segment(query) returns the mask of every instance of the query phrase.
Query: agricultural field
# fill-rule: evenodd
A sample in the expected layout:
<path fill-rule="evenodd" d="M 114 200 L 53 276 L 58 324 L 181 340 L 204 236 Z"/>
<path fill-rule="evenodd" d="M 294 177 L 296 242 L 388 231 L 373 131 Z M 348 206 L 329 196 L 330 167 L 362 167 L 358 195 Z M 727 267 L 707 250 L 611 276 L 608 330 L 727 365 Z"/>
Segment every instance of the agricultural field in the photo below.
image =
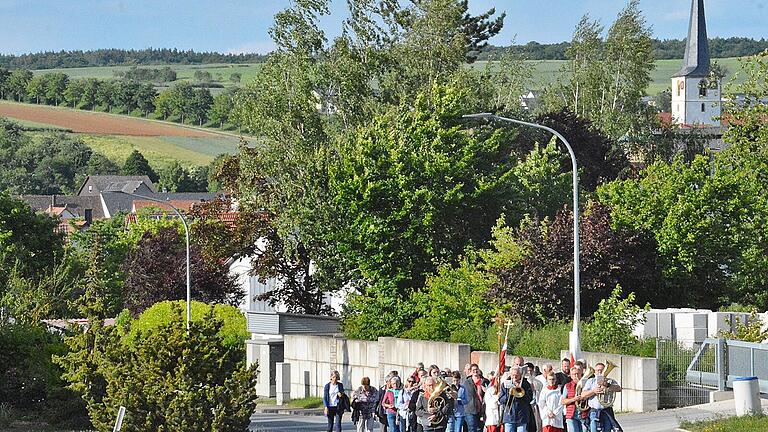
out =
<path fill-rule="evenodd" d="M 175 160 L 185 165 L 207 165 L 218 155 L 224 153 L 235 153 L 239 142 L 239 137 L 233 134 L 222 133 L 170 123 L 110 114 L 38 105 L 20 104 L 0 100 L 0 117 L 6 117 L 21 124 L 26 128 L 33 131 L 44 131 L 55 130 L 75 134 L 92 148 L 120 165 L 134 149 L 140 151 L 156 169 L 166 165 Z"/>
<path fill-rule="evenodd" d="M 167 66 L 177 73 L 177 80 L 194 81 L 194 75 L 196 71 L 206 71 L 210 73 L 214 81 L 228 87 L 237 85 L 229 80 L 230 74 L 237 73 L 241 74 L 241 84 L 249 82 L 254 78 L 261 67 L 261 63 L 254 64 L 216 64 L 194 65 L 180 65 L 176 64 L 166 65 L 138 65 L 137 67 L 144 69 L 160 69 Z M 125 72 L 134 66 L 111 66 L 105 67 L 65 68 L 37 70 L 33 71 L 34 74 L 42 74 L 59 72 L 67 74 L 71 78 L 89 78 L 110 79 L 117 78 L 116 72 Z"/>
<path fill-rule="evenodd" d="M 142 68 L 161 68 L 168 66 L 177 73 L 178 80 L 194 81 L 194 72 L 199 71 L 206 71 L 210 73 L 214 81 L 228 87 L 243 85 L 251 81 L 256 75 L 261 67 L 260 63 L 254 64 L 218 64 L 196 65 L 156 65 L 138 66 Z M 670 86 L 670 77 L 680 69 L 682 62 L 681 58 L 671 60 L 656 60 L 656 68 L 652 73 L 652 82 L 647 90 L 647 94 L 655 95 Z M 116 66 L 110 67 L 71 68 L 38 70 L 33 72 L 37 74 L 53 72 L 64 72 L 72 78 L 93 78 L 108 79 L 116 77 L 115 72 L 128 70 L 132 66 Z M 556 79 L 565 60 L 544 60 L 542 61 L 530 61 L 535 70 L 531 89 L 541 89 L 545 87 Z M 728 83 L 735 72 L 739 70 L 739 58 L 734 58 L 715 59 L 729 71 L 724 82 Z M 241 74 L 240 84 L 235 84 L 229 80 L 230 75 L 236 72 Z M 471 66 L 477 69 L 488 67 L 488 61 L 479 61 Z M 216 89 L 211 90 L 217 93 Z"/>

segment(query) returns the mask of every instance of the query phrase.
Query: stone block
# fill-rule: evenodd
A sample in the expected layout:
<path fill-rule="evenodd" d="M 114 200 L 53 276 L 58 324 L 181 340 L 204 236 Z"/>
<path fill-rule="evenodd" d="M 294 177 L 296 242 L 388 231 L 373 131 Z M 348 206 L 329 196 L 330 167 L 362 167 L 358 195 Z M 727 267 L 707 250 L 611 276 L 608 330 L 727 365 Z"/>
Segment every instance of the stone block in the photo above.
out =
<path fill-rule="evenodd" d="M 708 325 L 708 337 L 716 338 L 720 332 L 728 332 L 735 328 L 737 321 L 744 323 L 749 319 L 749 314 L 745 313 L 727 312 L 713 312 L 709 314 Z"/>
<path fill-rule="evenodd" d="M 279 362 L 276 365 L 276 405 L 283 405 L 290 400 L 291 386 L 290 364 Z"/>
<path fill-rule="evenodd" d="M 656 337 L 664 339 L 669 339 L 673 338 L 674 334 L 673 317 L 673 313 L 664 311 L 659 311 L 655 313 L 656 317 L 656 327 L 655 331 Z"/>
<path fill-rule="evenodd" d="M 658 391 L 645 391 L 628 389 L 621 392 L 620 405 L 620 411 L 631 412 L 646 412 L 658 410 Z"/>
<path fill-rule="evenodd" d="M 681 328 L 702 328 L 706 329 L 708 324 L 708 317 L 709 313 L 692 312 L 690 313 L 674 313 L 674 324 L 676 329 Z"/>
<path fill-rule="evenodd" d="M 709 395 L 709 402 L 711 403 L 725 401 L 734 399 L 734 395 L 733 391 L 712 391 Z"/>

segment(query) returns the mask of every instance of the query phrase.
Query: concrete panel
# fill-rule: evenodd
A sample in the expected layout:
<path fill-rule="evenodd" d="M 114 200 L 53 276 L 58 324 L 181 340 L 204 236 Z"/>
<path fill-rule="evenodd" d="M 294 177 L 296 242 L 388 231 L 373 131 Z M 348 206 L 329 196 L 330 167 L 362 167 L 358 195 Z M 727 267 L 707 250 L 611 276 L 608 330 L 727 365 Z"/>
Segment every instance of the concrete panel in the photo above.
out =
<path fill-rule="evenodd" d="M 708 311 L 700 313 L 699 312 L 691 313 L 674 313 L 674 322 L 675 328 L 706 328 L 708 323 L 708 316 L 709 314 Z"/>
<path fill-rule="evenodd" d="M 707 335 L 707 328 L 676 328 L 676 340 L 685 343 L 698 343 L 703 342 Z"/>

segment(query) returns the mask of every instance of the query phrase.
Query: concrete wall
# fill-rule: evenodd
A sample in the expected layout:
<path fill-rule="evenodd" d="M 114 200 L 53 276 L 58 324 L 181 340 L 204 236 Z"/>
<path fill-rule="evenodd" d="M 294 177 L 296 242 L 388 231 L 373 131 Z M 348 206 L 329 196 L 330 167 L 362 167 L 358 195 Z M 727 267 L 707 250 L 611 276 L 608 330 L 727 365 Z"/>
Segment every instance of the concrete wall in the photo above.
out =
<path fill-rule="evenodd" d="M 622 387 L 622 392 L 618 393 L 614 405 L 615 411 L 634 412 L 643 412 L 654 411 L 658 409 L 658 366 L 656 358 L 649 358 L 611 354 L 582 352 L 582 357 L 590 366 L 599 362 L 604 363 L 609 360 L 618 366 L 613 370 L 609 376 L 618 382 Z M 568 353 L 563 351 L 560 356 L 566 357 Z"/>
<path fill-rule="evenodd" d="M 412 374 L 417 362 L 423 362 L 427 365 L 432 364 L 453 369 L 462 368 L 470 360 L 470 349 L 468 345 L 392 338 L 381 338 L 377 341 L 350 340 L 339 337 L 332 337 L 293 335 L 285 335 L 284 340 L 284 363 L 290 364 L 290 398 L 295 399 L 310 396 L 322 396 L 323 385 L 328 382 L 331 371 L 338 370 L 346 389 L 358 388 L 363 377 L 370 377 L 372 385 L 380 385 L 385 375 L 392 370 L 397 370 L 402 377 Z"/>

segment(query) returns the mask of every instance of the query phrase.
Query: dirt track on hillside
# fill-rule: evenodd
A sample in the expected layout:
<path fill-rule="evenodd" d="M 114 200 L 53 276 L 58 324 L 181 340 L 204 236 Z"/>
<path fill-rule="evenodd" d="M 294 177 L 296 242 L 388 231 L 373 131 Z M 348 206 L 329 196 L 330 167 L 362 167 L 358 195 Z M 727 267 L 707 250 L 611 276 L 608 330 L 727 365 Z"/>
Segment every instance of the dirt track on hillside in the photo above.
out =
<path fill-rule="evenodd" d="M 14 119 L 52 125 L 68 129 L 78 133 L 112 135 L 143 136 L 211 137 L 218 135 L 209 132 L 134 118 L 77 110 L 62 109 L 40 105 L 35 105 L 0 103 L 0 115 Z"/>

